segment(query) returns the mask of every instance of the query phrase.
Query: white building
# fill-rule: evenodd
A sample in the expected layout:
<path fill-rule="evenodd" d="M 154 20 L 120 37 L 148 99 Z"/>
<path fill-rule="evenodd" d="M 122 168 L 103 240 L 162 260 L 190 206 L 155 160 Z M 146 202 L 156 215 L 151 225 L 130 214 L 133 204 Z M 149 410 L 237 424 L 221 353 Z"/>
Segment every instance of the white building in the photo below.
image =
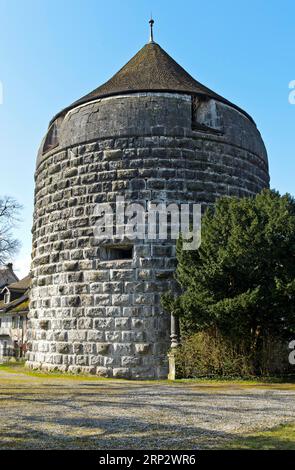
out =
<path fill-rule="evenodd" d="M 9 284 L 1 288 L 0 295 L 0 363 L 11 357 L 19 358 L 24 356 L 26 349 L 26 344 L 27 338 L 26 334 L 29 299 L 28 296 L 30 284 L 30 277 L 28 276 L 23 279 Z"/>

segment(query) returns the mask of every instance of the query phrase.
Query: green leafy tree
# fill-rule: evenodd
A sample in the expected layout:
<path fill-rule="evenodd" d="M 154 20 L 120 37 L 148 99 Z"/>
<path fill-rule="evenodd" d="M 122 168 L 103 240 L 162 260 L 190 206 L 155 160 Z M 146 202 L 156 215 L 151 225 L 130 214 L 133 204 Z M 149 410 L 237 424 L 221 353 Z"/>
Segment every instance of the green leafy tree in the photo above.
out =
<path fill-rule="evenodd" d="M 242 344 L 252 351 L 254 360 L 259 362 L 259 352 L 264 339 L 270 338 L 286 340 L 295 330 L 295 200 L 289 195 L 280 196 L 276 191 L 265 190 L 255 197 L 242 199 L 225 197 L 218 200 L 214 209 L 208 209 L 202 220 L 202 243 L 197 251 L 183 251 L 180 239 L 177 246 L 178 265 L 176 278 L 181 287 L 181 293 L 176 297 L 169 293 L 162 298 L 162 305 L 171 312 L 181 317 L 185 329 L 191 332 L 204 330 L 217 332 L 233 342 Z"/>

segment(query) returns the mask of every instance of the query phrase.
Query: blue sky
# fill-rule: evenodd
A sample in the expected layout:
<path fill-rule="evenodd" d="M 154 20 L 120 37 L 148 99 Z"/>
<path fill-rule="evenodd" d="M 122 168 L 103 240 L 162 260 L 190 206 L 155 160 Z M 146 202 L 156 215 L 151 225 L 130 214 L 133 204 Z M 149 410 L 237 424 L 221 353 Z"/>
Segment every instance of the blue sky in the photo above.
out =
<path fill-rule="evenodd" d="M 22 248 L 15 260 L 18 275 L 24 275 L 28 269 L 31 246 L 31 234 L 35 159 L 39 143 L 45 132 L 49 121 L 58 111 L 108 79 L 136 53 L 148 40 L 148 21 L 152 10 L 155 21 L 155 40 L 179 63 L 198 80 L 243 108 L 253 116 L 263 136 L 269 155 L 271 178 L 271 186 L 283 193 L 288 192 L 294 195 L 295 155 L 295 105 L 291 105 L 288 100 L 290 82 L 295 79 L 295 52 L 294 2 L 290 0 L 212 0 L 205 2 L 194 0 L 108 0 L 0 0 L 0 79 L 3 89 L 3 102 L 0 106 L 0 121 L 1 195 L 7 194 L 15 197 L 24 206 L 23 219 L 16 233 L 22 243 Z"/>

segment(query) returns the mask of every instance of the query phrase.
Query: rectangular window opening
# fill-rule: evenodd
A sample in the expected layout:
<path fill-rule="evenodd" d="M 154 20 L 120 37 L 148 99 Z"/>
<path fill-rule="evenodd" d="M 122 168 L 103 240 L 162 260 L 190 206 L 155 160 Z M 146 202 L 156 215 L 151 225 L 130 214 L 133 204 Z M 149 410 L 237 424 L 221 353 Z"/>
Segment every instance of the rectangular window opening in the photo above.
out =
<path fill-rule="evenodd" d="M 102 258 L 104 260 L 132 260 L 133 258 L 133 246 L 108 246 L 110 247 L 106 247 L 103 249 Z"/>

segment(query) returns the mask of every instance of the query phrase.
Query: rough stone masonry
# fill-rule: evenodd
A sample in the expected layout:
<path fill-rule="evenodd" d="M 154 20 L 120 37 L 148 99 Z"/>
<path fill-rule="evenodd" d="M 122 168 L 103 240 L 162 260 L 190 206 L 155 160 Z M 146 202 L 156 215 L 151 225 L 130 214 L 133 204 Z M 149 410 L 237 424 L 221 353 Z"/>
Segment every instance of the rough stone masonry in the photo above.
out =
<path fill-rule="evenodd" d="M 160 297 L 163 292 L 173 287 L 173 273 L 175 269 L 175 242 L 170 240 L 136 240 L 122 244 L 98 243 L 92 230 L 95 224 L 94 209 L 97 203 L 108 202 L 114 205 L 117 196 L 124 196 L 126 201 L 142 204 L 146 209 L 148 202 L 213 204 L 222 195 L 251 196 L 269 185 L 267 154 L 262 139 L 252 118 L 242 110 L 194 80 L 156 43 L 150 42 L 122 69 L 108 82 L 57 115 L 52 121 L 40 148 L 37 160 L 33 233 L 32 278 L 27 365 L 32 368 L 89 373 L 107 377 L 140 378 L 166 378 L 168 373 L 167 355 L 170 345 L 170 316 L 160 308 Z"/>

